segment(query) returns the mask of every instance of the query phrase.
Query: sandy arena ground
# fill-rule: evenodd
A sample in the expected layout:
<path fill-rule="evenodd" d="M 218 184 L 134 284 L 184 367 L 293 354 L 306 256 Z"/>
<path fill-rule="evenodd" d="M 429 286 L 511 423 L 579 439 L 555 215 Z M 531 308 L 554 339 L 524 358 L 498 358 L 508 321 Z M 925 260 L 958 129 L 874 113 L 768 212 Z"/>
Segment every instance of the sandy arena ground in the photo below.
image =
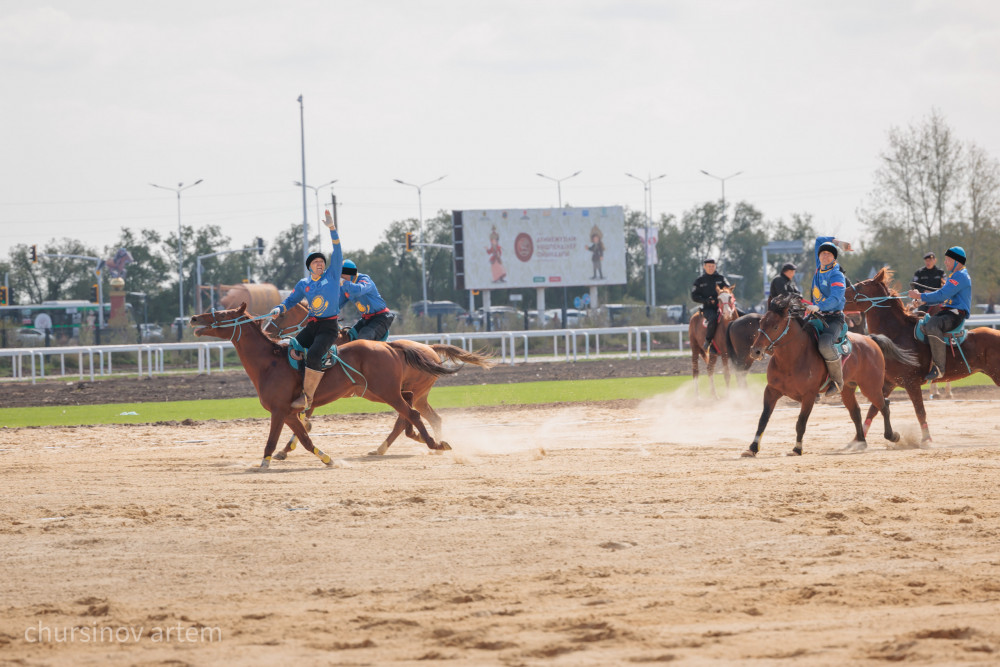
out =
<path fill-rule="evenodd" d="M 916 421 L 908 402 L 894 402 L 896 427 L 908 438 L 898 450 L 874 436 L 866 453 L 841 453 L 853 430 L 842 406 L 817 406 L 806 434 L 806 457 L 789 458 L 797 407 L 787 404 L 774 414 L 757 460 L 740 460 L 759 418 L 760 396 L 736 396 L 713 406 L 677 393 L 648 401 L 444 412 L 447 438 L 455 451 L 439 456 L 404 438 L 383 458 L 366 457 L 391 425 L 389 416 L 329 417 L 317 421 L 315 442 L 335 459 L 331 469 L 300 448 L 265 474 L 256 472 L 267 428 L 263 421 L 183 425 L 0 430 L 0 563 L 0 663 L 32 665 L 185 664 L 492 665 L 760 664 L 773 665 L 997 664 L 1000 660 L 1000 421 L 994 401 L 962 400 L 929 402 L 933 449 L 915 447 Z"/>

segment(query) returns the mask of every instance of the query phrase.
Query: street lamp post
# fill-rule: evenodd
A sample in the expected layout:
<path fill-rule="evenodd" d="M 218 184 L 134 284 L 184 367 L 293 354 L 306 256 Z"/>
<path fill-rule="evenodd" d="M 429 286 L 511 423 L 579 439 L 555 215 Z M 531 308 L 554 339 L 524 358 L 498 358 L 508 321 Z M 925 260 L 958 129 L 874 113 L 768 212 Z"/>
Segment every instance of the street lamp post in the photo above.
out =
<path fill-rule="evenodd" d="M 548 176 L 541 173 L 535 174 L 541 177 L 556 182 L 557 186 L 558 204 L 559 208 L 562 209 L 561 190 L 561 182 L 567 180 L 576 176 L 580 174 L 583 170 L 579 170 L 574 173 L 568 176 L 559 179 Z"/>
<path fill-rule="evenodd" d="M 725 177 L 720 177 L 703 170 L 699 170 L 704 174 L 721 182 L 721 186 L 722 198 L 721 202 L 722 206 L 722 221 L 724 226 L 726 218 L 725 189 L 725 181 L 735 177 L 743 173 L 743 171 L 737 172 Z M 723 235 L 723 245 L 725 242 L 725 238 Z"/>
<path fill-rule="evenodd" d="M 300 181 L 293 181 L 293 184 L 298 187 L 308 188 L 314 191 L 316 200 L 317 229 L 321 240 L 322 238 L 322 229 L 321 231 L 322 221 L 320 216 L 319 195 L 319 189 L 330 186 L 337 182 L 337 178 L 319 186 L 311 186 Z"/>
<path fill-rule="evenodd" d="M 647 318 L 651 313 L 651 307 L 655 307 L 656 300 L 655 291 L 655 267 L 651 261 L 648 245 L 651 234 L 651 224 L 652 206 L 651 183 L 666 177 L 666 173 L 655 177 L 648 177 L 644 180 L 629 173 L 624 174 L 642 183 L 644 190 L 644 211 L 645 223 L 644 248 L 646 292 Z"/>
<path fill-rule="evenodd" d="M 562 210 L 561 187 L 561 182 L 574 177 L 580 174 L 583 170 L 579 170 L 568 176 L 559 179 L 551 177 L 541 173 L 535 173 L 541 177 L 556 182 L 557 188 L 558 206 Z M 563 306 L 561 316 L 561 326 L 566 327 L 568 303 L 568 287 L 563 285 Z M 542 321 L 542 315 L 540 307 L 539 310 L 539 321 Z"/>
<path fill-rule="evenodd" d="M 397 183 L 413 187 L 417 190 L 418 196 L 419 232 L 420 237 L 419 239 L 421 267 L 422 281 L 423 305 L 423 312 L 425 319 L 428 315 L 427 292 L 427 280 L 425 264 L 425 250 L 427 242 L 424 236 L 422 209 L 422 188 L 426 186 L 440 181 L 447 176 L 442 174 L 442 176 L 419 185 L 403 181 L 399 179 L 393 179 Z"/>
<path fill-rule="evenodd" d="M 181 210 L 181 193 L 185 190 L 193 187 L 203 182 L 203 179 L 198 179 L 197 181 L 186 186 L 180 182 L 176 188 L 149 183 L 151 186 L 175 192 L 177 196 L 178 226 L 178 269 L 179 291 L 179 316 L 183 321 L 184 315 L 184 291 L 182 269 L 183 254 L 182 245 Z"/>

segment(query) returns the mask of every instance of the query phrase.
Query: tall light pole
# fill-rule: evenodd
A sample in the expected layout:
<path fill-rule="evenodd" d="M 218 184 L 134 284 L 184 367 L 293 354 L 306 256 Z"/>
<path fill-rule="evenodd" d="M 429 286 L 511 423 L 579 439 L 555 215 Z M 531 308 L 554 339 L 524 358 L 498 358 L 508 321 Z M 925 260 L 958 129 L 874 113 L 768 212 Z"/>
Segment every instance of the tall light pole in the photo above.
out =
<path fill-rule="evenodd" d="M 721 182 L 722 196 L 722 216 L 723 228 L 725 223 L 726 217 L 725 192 L 725 182 L 730 179 L 735 177 L 743 173 L 743 171 L 737 172 L 725 177 L 720 177 L 703 170 L 699 170 L 704 174 Z M 723 239 L 723 245 L 725 242 Z"/>
<path fill-rule="evenodd" d="M 558 201 L 558 205 L 560 209 L 562 208 L 561 191 L 561 182 L 567 180 L 576 176 L 580 174 L 582 170 L 579 170 L 574 173 L 568 176 L 559 179 L 548 176 L 541 173 L 535 174 L 541 177 L 556 182 L 557 186 Z"/>
<path fill-rule="evenodd" d="M 309 270 L 306 261 L 308 259 L 309 251 L 308 230 L 306 184 L 305 148 L 304 135 L 304 110 L 303 97 L 301 93 L 297 99 L 300 105 L 300 126 L 301 148 L 302 178 L 300 182 L 302 185 L 303 220 L 302 241 L 304 276 L 308 278 Z"/>
<path fill-rule="evenodd" d="M 423 298 L 423 312 L 425 319 L 428 315 L 427 292 L 427 280 L 425 264 L 425 250 L 427 242 L 424 236 L 422 209 L 422 188 L 426 186 L 440 181 L 447 176 L 442 174 L 442 176 L 419 185 L 403 181 L 399 179 L 394 179 L 395 182 L 415 188 L 418 194 L 419 236 Z"/>
<path fill-rule="evenodd" d="M 158 188 L 176 192 L 177 198 L 178 224 L 178 269 L 179 291 L 179 317 L 184 320 L 184 291 L 182 269 L 183 254 L 182 247 L 181 206 L 181 193 L 185 190 L 193 187 L 203 182 L 203 179 L 198 179 L 197 181 L 186 186 L 182 182 L 175 188 L 150 183 L 151 186 Z"/>
<path fill-rule="evenodd" d="M 299 181 L 293 181 L 294 186 L 308 188 L 313 190 L 315 194 L 316 202 L 317 228 L 320 239 L 322 239 L 322 230 L 321 232 L 322 221 L 320 217 L 319 194 L 319 189 L 332 185 L 337 182 L 337 178 L 319 186 L 311 186 Z"/>
<path fill-rule="evenodd" d="M 647 318 L 651 313 L 651 306 L 655 306 L 656 299 L 655 294 L 655 268 L 651 261 L 648 246 L 651 234 L 652 199 L 651 192 L 651 183 L 666 177 L 666 173 L 655 177 L 649 177 L 642 179 L 629 173 L 624 174 L 642 183 L 644 190 L 644 207 L 645 225 L 644 246 L 646 290 Z"/>

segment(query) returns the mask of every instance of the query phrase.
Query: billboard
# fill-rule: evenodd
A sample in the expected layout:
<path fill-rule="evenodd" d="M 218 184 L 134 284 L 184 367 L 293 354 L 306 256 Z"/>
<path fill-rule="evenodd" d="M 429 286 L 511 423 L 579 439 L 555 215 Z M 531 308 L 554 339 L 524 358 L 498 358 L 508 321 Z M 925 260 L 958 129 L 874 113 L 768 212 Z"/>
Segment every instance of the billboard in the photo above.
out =
<path fill-rule="evenodd" d="M 626 280 L 624 220 L 623 208 L 618 206 L 551 209 L 510 209 L 453 211 L 453 234 L 456 289 L 519 289 L 535 287 L 583 286 L 624 284 Z"/>

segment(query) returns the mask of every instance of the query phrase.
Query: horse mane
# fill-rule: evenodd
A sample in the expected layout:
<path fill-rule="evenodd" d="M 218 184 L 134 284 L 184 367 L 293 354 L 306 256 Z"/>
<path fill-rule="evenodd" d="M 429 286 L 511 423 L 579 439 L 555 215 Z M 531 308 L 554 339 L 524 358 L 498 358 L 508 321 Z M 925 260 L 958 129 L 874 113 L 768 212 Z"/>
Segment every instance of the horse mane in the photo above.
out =
<path fill-rule="evenodd" d="M 878 271 L 874 277 L 870 280 L 874 283 L 880 283 L 885 287 L 888 296 L 895 297 L 900 297 L 899 292 L 891 286 L 895 276 L 895 270 L 888 266 L 885 266 Z M 896 310 L 907 320 L 915 324 L 922 318 L 922 315 L 918 314 L 915 308 L 904 305 L 901 299 L 894 298 L 889 301 L 889 308 Z"/>

